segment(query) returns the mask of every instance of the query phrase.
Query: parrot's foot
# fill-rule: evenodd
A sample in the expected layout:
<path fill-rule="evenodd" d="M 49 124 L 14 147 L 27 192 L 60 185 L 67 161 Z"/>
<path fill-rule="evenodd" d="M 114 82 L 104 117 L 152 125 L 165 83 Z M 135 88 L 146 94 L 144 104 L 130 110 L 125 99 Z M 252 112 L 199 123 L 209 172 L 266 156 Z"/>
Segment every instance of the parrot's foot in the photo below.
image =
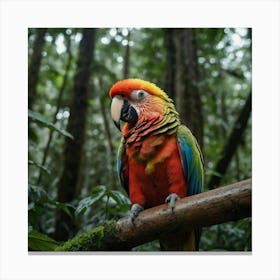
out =
<path fill-rule="evenodd" d="M 143 208 L 140 204 L 135 203 L 137 204 L 133 204 L 131 208 L 130 217 L 131 217 L 131 221 L 134 222 L 134 221 L 140 212 L 144 210 L 144 206 Z"/>
<path fill-rule="evenodd" d="M 181 198 L 177 195 L 178 194 L 172 193 L 166 197 L 165 202 L 166 203 L 170 203 L 170 204 L 171 209 L 172 213 L 175 206 L 175 201 Z"/>

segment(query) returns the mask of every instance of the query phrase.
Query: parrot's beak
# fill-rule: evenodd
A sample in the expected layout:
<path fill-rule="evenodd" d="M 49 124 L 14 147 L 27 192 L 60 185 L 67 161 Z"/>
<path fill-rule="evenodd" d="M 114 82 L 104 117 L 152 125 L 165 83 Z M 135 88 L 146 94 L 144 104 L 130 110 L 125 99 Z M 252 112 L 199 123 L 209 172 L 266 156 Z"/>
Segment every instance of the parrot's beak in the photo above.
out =
<path fill-rule="evenodd" d="M 124 99 L 119 96 L 115 96 L 112 100 L 111 107 L 111 115 L 114 122 L 114 123 L 119 130 L 121 130 L 120 126 L 120 122 L 121 112 L 124 102 Z"/>
<path fill-rule="evenodd" d="M 118 95 L 112 98 L 111 111 L 112 118 L 116 126 L 119 130 L 121 130 L 120 125 L 120 120 L 127 122 L 133 125 L 137 124 L 138 118 L 138 113 L 136 108 L 128 102 L 128 100 L 122 98 L 122 97 Z"/>

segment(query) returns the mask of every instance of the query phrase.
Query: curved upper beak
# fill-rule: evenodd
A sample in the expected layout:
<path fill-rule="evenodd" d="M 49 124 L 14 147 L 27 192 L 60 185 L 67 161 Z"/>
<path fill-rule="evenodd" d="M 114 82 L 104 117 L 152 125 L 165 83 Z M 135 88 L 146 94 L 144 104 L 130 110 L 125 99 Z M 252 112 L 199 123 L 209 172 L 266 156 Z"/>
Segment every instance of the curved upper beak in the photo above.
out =
<path fill-rule="evenodd" d="M 121 130 L 120 125 L 120 120 L 121 120 L 130 124 L 130 125 L 134 125 L 136 124 L 138 120 L 139 110 L 126 99 L 125 99 L 120 96 L 116 95 L 112 100 L 111 109 L 111 114 L 114 122 L 116 126 L 119 130 Z"/>
<path fill-rule="evenodd" d="M 111 115 L 114 122 L 114 123 L 119 130 L 121 130 L 120 125 L 121 113 L 124 102 L 124 99 L 120 96 L 116 95 L 118 96 L 113 97 L 111 105 Z"/>

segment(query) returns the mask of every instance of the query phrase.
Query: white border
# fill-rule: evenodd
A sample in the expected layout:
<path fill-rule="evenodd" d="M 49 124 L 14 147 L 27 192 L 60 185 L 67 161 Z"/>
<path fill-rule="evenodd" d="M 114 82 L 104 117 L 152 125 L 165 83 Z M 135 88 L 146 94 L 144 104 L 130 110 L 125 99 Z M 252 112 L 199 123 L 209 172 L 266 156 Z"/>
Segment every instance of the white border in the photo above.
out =
<path fill-rule="evenodd" d="M 0 211 L 1 216 L 0 273 L 1 279 L 160 279 L 280 279 L 279 238 L 279 142 L 279 49 L 279 1 L 255 1 L 251 0 L 237 1 L 80 1 L 1 1 L 1 84 L 1 194 Z M 26 193 L 27 177 L 27 27 L 77 27 L 232 27 L 253 27 L 253 195 L 253 255 L 247 255 L 116 255 L 28 255 L 26 250 L 27 246 L 27 197 Z"/>

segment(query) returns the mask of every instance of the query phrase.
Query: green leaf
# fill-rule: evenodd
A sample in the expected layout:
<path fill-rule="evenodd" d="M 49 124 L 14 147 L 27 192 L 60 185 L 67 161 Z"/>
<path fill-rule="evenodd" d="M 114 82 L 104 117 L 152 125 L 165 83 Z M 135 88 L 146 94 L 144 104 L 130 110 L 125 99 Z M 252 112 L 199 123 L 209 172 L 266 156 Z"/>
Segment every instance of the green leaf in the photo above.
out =
<path fill-rule="evenodd" d="M 29 250 L 40 251 L 54 251 L 55 248 L 58 244 L 58 242 L 48 236 L 41 233 L 34 231 L 32 231 L 28 233 L 28 246 Z"/>
<path fill-rule="evenodd" d="M 49 169 L 42 165 L 31 160 L 28 160 L 28 164 L 31 165 L 35 166 L 42 170 L 46 175 L 50 175 L 50 173 L 51 173 Z"/>
<path fill-rule="evenodd" d="M 56 131 L 60 133 L 62 135 L 69 138 L 74 139 L 72 135 L 68 132 L 64 130 L 59 128 L 59 127 L 48 120 L 45 117 L 38 113 L 31 110 L 28 110 L 28 118 L 32 121 L 44 127 L 46 127 L 54 131 Z"/>
<path fill-rule="evenodd" d="M 34 127 L 30 126 L 28 129 L 28 140 L 29 144 L 34 146 L 35 148 L 38 143 L 39 141 L 38 135 L 37 135 L 35 130 Z"/>
<path fill-rule="evenodd" d="M 80 201 L 75 211 L 75 216 L 85 213 L 86 210 L 92 205 L 96 202 L 103 198 L 106 194 L 106 187 L 104 186 L 99 186 L 95 188 L 94 189 L 90 196 L 86 197 Z"/>
<path fill-rule="evenodd" d="M 101 194 L 105 194 L 107 189 L 106 186 L 102 185 L 100 185 L 95 187 L 94 187 L 90 194 L 90 198 L 91 197 L 99 196 Z"/>
<path fill-rule="evenodd" d="M 28 195 L 36 202 L 42 202 L 46 203 L 45 206 L 50 205 L 54 205 L 57 209 L 61 209 L 62 210 L 71 217 L 73 217 L 70 210 L 68 209 L 73 208 L 74 208 L 72 204 L 68 203 L 65 203 L 54 201 L 44 189 L 40 186 L 33 185 L 29 183 L 28 186 Z M 32 205 L 29 206 L 32 208 Z"/>
<path fill-rule="evenodd" d="M 55 202 L 51 203 L 55 205 L 57 209 L 59 209 L 63 211 L 71 218 L 73 218 L 73 216 L 70 210 L 69 209 L 69 208 L 73 208 L 73 206 L 72 205 L 68 203 Z"/>
<path fill-rule="evenodd" d="M 41 186 L 37 186 L 29 183 L 28 186 L 28 195 L 36 202 L 42 200 L 48 201 L 50 199 L 47 193 Z"/>
<path fill-rule="evenodd" d="M 127 196 L 120 192 L 121 191 L 116 191 L 114 190 L 109 192 L 109 196 L 119 205 L 125 204 L 127 205 L 131 205 L 131 203 Z"/>

